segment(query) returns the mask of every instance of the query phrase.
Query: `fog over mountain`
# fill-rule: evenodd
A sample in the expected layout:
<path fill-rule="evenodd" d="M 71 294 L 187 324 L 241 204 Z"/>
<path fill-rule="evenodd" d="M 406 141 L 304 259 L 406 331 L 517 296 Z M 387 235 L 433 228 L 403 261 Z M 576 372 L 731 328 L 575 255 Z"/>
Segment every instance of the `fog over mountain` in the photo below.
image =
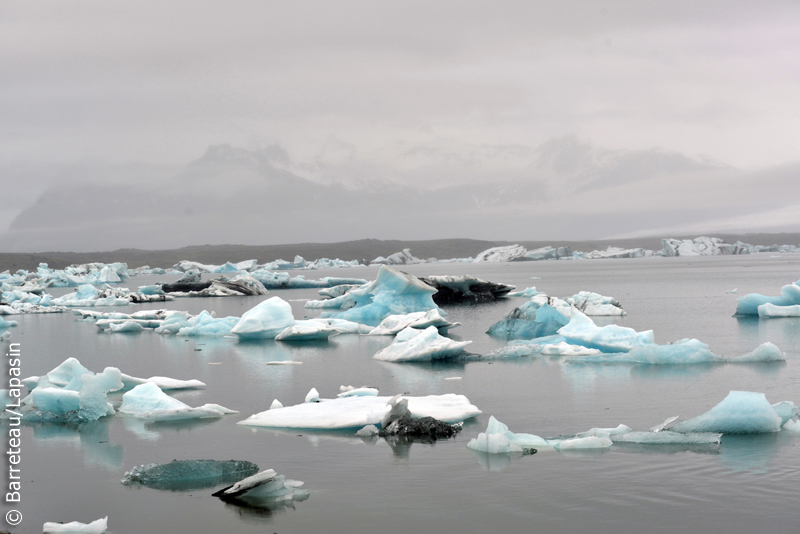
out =
<path fill-rule="evenodd" d="M 710 221 L 729 220 L 791 205 L 791 198 L 781 200 L 779 191 L 786 191 L 786 178 L 798 168 L 777 169 L 754 176 L 711 161 L 660 150 L 638 151 L 607 150 L 579 142 L 573 135 L 549 141 L 538 147 L 462 147 L 428 151 L 419 171 L 411 168 L 404 172 L 459 177 L 450 183 L 444 180 L 415 185 L 394 169 L 394 179 L 370 179 L 355 172 L 345 173 L 346 181 L 324 167 L 294 161 L 278 145 L 255 151 L 223 145 L 209 147 L 204 155 L 168 177 L 155 180 L 126 180 L 125 169 L 113 169 L 65 184 L 56 182 L 14 218 L 8 231 L 0 237 L 0 247 L 7 251 L 71 250 L 86 251 L 122 248 L 173 248 L 191 244 L 326 242 L 348 239 L 436 239 L 462 237 L 481 239 L 602 239 L 614 234 L 630 234 L 633 227 L 645 236 L 670 228 L 701 228 Z M 392 175 L 392 170 L 371 167 L 378 176 Z M 793 194 L 800 193 L 800 183 L 794 183 Z"/>
<path fill-rule="evenodd" d="M 284 2 L 197 0 L 110 2 L 102 0 L 0 2 L 0 251 L 105 249 L 129 246 L 153 248 L 212 243 L 272 243 L 300 241 L 343 241 L 356 238 L 425 239 L 460 237 L 497 240 L 584 239 L 627 236 L 800 230 L 797 176 L 800 169 L 800 5 L 797 1 L 679 0 L 657 4 L 632 0 L 534 2 L 517 0 L 372 2 L 361 0 Z"/>

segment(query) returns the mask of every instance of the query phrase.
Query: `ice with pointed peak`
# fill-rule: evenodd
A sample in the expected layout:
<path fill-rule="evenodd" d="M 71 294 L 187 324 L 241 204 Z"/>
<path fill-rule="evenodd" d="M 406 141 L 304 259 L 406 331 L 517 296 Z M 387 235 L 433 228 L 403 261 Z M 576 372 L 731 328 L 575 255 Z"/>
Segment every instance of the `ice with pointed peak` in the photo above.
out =
<path fill-rule="evenodd" d="M 692 419 L 678 423 L 672 427 L 672 431 L 684 433 L 697 432 L 713 432 L 725 434 L 745 434 L 778 432 L 781 428 L 782 418 L 768 402 L 764 393 L 737 391 L 731 391 L 726 398 L 707 412 Z"/>
<path fill-rule="evenodd" d="M 330 430 L 339 430 L 343 429 L 356 430 L 368 425 L 378 425 L 391 407 L 387 404 L 392 398 L 383 396 L 353 396 L 335 399 L 319 399 L 319 402 L 304 403 L 266 411 L 255 414 L 236 424 L 261 427 Z M 431 417 L 447 423 L 460 422 L 480 414 L 480 410 L 471 404 L 465 396 L 452 394 L 417 397 L 406 397 L 413 418 Z"/>
<path fill-rule="evenodd" d="M 148 382 L 135 387 L 123 395 L 123 402 L 118 412 L 153 421 L 171 421 L 176 420 L 220 417 L 224 415 L 238 412 L 213 404 L 206 404 L 197 408 L 193 408 L 180 401 L 165 394 L 156 384 Z"/>
<path fill-rule="evenodd" d="M 479 435 L 468 442 L 467 447 L 473 450 L 490 454 L 517 453 L 522 452 L 526 449 L 536 449 L 551 448 L 555 445 L 543 437 L 532 434 L 519 434 L 511 432 L 506 425 L 497 420 L 494 416 L 490 416 L 486 431 L 479 434 Z"/>
<path fill-rule="evenodd" d="M 338 318 L 369 325 L 376 326 L 384 319 L 390 315 L 397 314 L 406 314 L 419 311 L 440 310 L 431 297 L 437 290 L 424 283 L 415 276 L 397 271 L 383 264 L 379 270 L 375 280 L 358 288 L 350 290 L 345 296 L 353 299 L 355 305 L 347 310 L 329 313 L 326 317 Z"/>
<path fill-rule="evenodd" d="M 630 351 L 635 348 L 654 344 L 653 330 L 638 332 L 631 328 L 611 324 L 600 328 L 587 316 L 574 308 L 570 320 L 567 325 L 558 330 L 558 334 L 564 337 L 568 343 L 597 349 L 603 352 L 611 352 Z"/>
<path fill-rule="evenodd" d="M 319 400 L 319 394 L 316 388 L 312 388 L 308 393 L 305 398 L 305 403 L 318 402 Z"/>
<path fill-rule="evenodd" d="M 279 297 L 272 297 L 261 302 L 243 314 L 231 331 L 242 339 L 250 339 L 254 338 L 273 339 L 288 327 L 292 327 L 295 323 L 290 304 Z"/>
<path fill-rule="evenodd" d="M 283 404 L 277 399 L 274 399 L 272 403 L 269 408 L 270 410 L 283 408 Z"/>
<path fill-rule="evenodd" d="M 146 379 L 134 377 L 123 373 L 121 379 L 125 389 L 130 389 L 138 385 L 146 383 L 153 383 L 163 390 L 198 389 L 206 388 L 206 384 L 201 381 L 196 379 L 184 380 L 169 378 L 170 377 L 154 376 Z"/>
<path fill-rule="evenodd" d="M 108 526 L 108 516 L 86 524 L 75 521 L 67 523 L 45 522 L 43 526 L 43 534 L 54 534 L 58 533 L 69 534 L 103 534 L 107 532 Z"/>
<path fill-rule="evenodd" d="M 438 329 L 433 325 L 424 330 L 419 330 L 409 327 L 398 333 L 393 343 L 376 353 L 373 358 L 379 360 L 397 362 L 442 360 L 458 357 L 463 353 L 465 348 L 471 341 L 458 342 L 442 336 L 438 333 Z"/>

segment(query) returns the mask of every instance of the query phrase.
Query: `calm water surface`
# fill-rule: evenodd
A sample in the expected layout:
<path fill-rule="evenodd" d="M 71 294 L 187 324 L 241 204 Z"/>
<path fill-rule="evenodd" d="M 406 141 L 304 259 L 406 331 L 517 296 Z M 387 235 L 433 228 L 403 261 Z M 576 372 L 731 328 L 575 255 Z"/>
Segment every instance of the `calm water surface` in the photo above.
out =
<path fill-rule="evenodd" d="M 787 363 L 652 366 L 619 364 L 567 364 L 556 358 L 448 364 L 394 364 L 370 359 L 392 338 L 341 335 L 326 343 L 284 344 L 268 341 L 241 343 L 231 339 L 166 337 L 148 331 L 131 335 L 99 333 L 92 323 L 79 322 L 70 314 L 20 316 L 11 341 L 22 343 L 24 376 L 44 374 L 71 355 L 95 372 L 112 365 L 131 375 L 201 379 L 208 388 L 174 395 L 192 406 L 215 402 L 242 412 L 222 419 L 178 424 L 146 424 L 120 415 L 78 428 L 50 425 L 27 426 L 23 432 L 22 524 L 11 532 L 40 532 L 44 521 L 90 521 L 107 515 L 113 533 L 275 532 L 380 533 L 520 531 L 622 533 L 661 532 L 797 532 L 800 482 L 800 436 L 782 435 L 727 437 L 715 448 L 617 446 L 603 453 L 577 454 L 541 453 L 523 458 L 475 454 L 464 446 L 495 416 L 513 431 L 553 436 L 623 423 L 643 431 L 673 415 L 689 418 L 707 411 L 733 390 L 763 391 L 771 402 L 800 400 L 800 319 L 748 320 L 732 318 L 737 293 L 777 294 L 782 286 L 800 278 L 800 255 L 740 257 L 672 258 L 484 264 L 441 264 L 409 266 L 403 269 L 416 275 L 469 274 L 565 297 L 584 289 L 616 297 L 630 315 L 609 321 L 640 330 L 653 329 L 658 344 L 693 337 L 708 343 L 714 352 L 730 357 L 743 354 L 770 340 L 787 353 Z M 391 445 L 385 441 L 368 442 L 343 434 L 255 430 L 235 423 L 267 408 L 275 397 L 285 405 L 301 403 L 312 386 L 324 397 L 334 397 L 340 385 L 377 386 L 384 395 L 462 393 L 483 411 L 457 438 L 433 444 Z M 254 510 L 230 505 L 210 496 L 214 489 L 180 492 L 122 486 L 122 473 L 139 464 L 201 458 L 249 460 L 305 483 L 310 499 L 276 510 Z M 509 299 L 493 304 L 445 307 L 451 319 L 464 325 L 450 332 L 453 338 L 473 341 L 469 351 L 482 354 L 503 345 L 483 332 L 524 299 Z M 166 305 L 195 313 L 208 308 L 219 316 L 240 315 L 265 297 L 180 299 Z M 296 317 L 317 315 L 303 308 L 304 299 L 316 298 L 316 290 L 271 291 L 292 303 Z M 303 272 L 311 279 L 332 276 L 374 278 L 377 268 Z M 175 277 L 137 277 L 128 282 L 133 287 Z M 267 366 L 273 360 L 295 360 L 303 365 Z M 129 312 L 159 304 L 118 308 Z"/>

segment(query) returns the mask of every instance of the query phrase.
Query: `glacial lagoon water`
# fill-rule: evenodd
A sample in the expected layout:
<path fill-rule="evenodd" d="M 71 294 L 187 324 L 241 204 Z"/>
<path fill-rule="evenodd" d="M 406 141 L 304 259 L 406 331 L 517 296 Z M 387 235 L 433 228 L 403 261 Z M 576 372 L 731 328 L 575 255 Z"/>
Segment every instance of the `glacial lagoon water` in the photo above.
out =
<path fill-rule="evenodd" d="M 96 373 L 111 365 L 130 375 L 201 379 L 208 388 L 173 394 L 192 406 L 214 402 L 242 412 L 219 419 L 187 423 L 145 423 L 118 415 L 79 427 L 32 425 L 23 428 L 21 524 L 11 532 L 40 532 L 44 521 L 90 521 L 108 515 L 111 533 L 301 532 L 330 533 L 486 532 L 601 533 L 682 532 L 797 532 L 800 482 L 800 435 L 725 436 L 718 447 L 615 446 L 606 452 L 572 453 L 543 452 L 523 457 L 481 455 L 466 449 L 466 443 L 484 429 L 491 414 L 515 431 L 553 437 L 622 423 L 643 431 L 676 414 L 684 420 L 708 411 L 732 390 L 762 391 L 772 403 L 784 400 L 800 402 L 800 318 L 762 320 L 733 318 L 737 293 L 778 294 L 782 286 L 800 278 L 800 255 L 664 258 L 488 264 L 422 264 L 402 268 L 416 275 L 468 274 L 564 297 L 585 289 L 618 298 L 629 316 L 596 321 L 655 331 L 656 343 L 695 337 L 708 344 L 715 353 L 731 357 L 746 353 L 768 340 L 787 352 L 787 362 L 677 366 L 613 364 L 565 364 L 560 358 L 541 357 L 504 361 L 439 364 L 402 364 L 374 361 L 371 355 L 391 342 L 391 337 L 337 336 L 326 342 L 295 343 L 161 336 L 150 331 L 130 335 L 99 333 L 93 323 L 80 322 L 71 314 L 17 316 L 12 341 L 21 343 L 23 376 L 43 374 L 71 355 Z M 464 393 L 484 414 L 467 422 L 457 438 L 432 444 L 373 442 L 344 434 L 252 429 L 235 423 L 267 408 L 275 397 L 285 405 L 301 403 L 312 386 L 324 397 L 334 397 L 342 385 L 379 387 L 382 395 Z M 175 459 L 248 460 L 304 483 L 311 498 L 276 510 L 237 507 L 210 496 L 216 488 L 176 492 L 120 484 L 123 473 L 136 465 Z M 454 339 L 473 341 L 468 351 L 484 354 L 505 344 L 484 334 L 488 327 L 525 300 L 510 298 L 491 304 L 445 306 L 450 319 L 464 325 L 449 332 Z M 240 315 L 265 297 L 178 299 L 166 305 L 196 313 L 208 308 L 219 316 Z M 317 314 L 303 309 L 304 299 L 317 298 L 316 289 L 270 291 L 291 302 L 296 318 Z M 375 278 L 375 266 L 303 273 L 308 277 L 341 276 Z M 130 287 L 175 277 L 131 278 Z M 275 360 L 295 360 L 302 365 L 266 365 Z M 164 307 L 162 302 L 119 310 Z"/>

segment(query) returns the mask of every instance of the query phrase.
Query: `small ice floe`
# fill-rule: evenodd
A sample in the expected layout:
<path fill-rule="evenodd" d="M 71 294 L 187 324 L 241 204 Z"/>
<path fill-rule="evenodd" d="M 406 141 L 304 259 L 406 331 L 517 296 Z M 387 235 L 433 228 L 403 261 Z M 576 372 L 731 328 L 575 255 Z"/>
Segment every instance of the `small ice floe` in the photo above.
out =
<path fill-rule="evenodd" d="M 273 503 L 287 503 L 306 500 L 309 496 L 309 492 L 302 488 L 304 482 L 287 479 L 282 475 L 277 475 L 274 470 L 268 469 L 241 480 L 212 494 L 214 496 L 226 501 L 253 506 L 266 505 Z"/>
<path fill-rule="evenodd" d="M 459 356 L 463 353 L 465 348 L 471 341 L 458 342 L 441 336 L 435 326 L 431 326 L 424 330 L 419 330 L 409 327 L 399 333 L 392 344 L 376 353 L 373 358 L 378 360 L 398 362 L 442 360 Z"/>
<path fill-rule="evenodd" d="M 459 377 L 461 376 L 457 377 L 446 377 L 445 380 L 462 380 L 463 377 Z"/>
<path fill-rule="evenodd" d="M 265 365 L 300 365 L 304 362 L 290 360 L 286 360 L 284 361 L 276 361 L 264 362 Z"/>
<path fill-rule="evenodd" d="M 521 291 L 511 292 L 506 295 L 509 297 L 531 297 L 535 296 L 539 294 L 535 286 L 531 286 L 533 287 L 528 287 Z"/>
<path fill-rule="evenodd" d="M 601 350 L 584 347 L 579 345 L 572 345 L 564 341 L 554 344 L 548 344 L 541 347 L 541 354 L 546 355 L 556 355 L 569 357 L 578 356 L 588 356 L 600 354 Z"/>
<path fill-rule="evenodd" d="M 251 416 L 237 424 L 249 426 L 280 428 L 331 430 L 350 429 L 355 430 L 371 424 L 378 426 L 391 408 L 388 404 L 393 397 L 377 396 L 351 396 L 333 399 L 320 399 L 316 402 L 306 402 L 297 405 L 268 410 Z M 419 418 L 428 416 L 447 423 L 458 423 L 480 414 L 480 410 L 471 404 L 464 395 L 445 394 L 420 397 L 404 396 L 408 401 L 408 407 L 413 417 Z"/>
<path fill-rule="evenodd" d="M 118 412 L 151 421 L 171 421 L 178 420 L 221 417 L 227 414 L 239 413 L 216 404 L 206 404 L 197 408 L 193 408 L 178 400 L 167 395 L 155 383 L 145 383 L 135 387 L 123 395 L 123 402 Z"/>
<path fill-rule="evenodd" d="M 170 463 L 162 464 L 153 463 L 137 466 L 124 473 L 121 483 L 125 485 L 137 484 L 161 490 L 182 491 L 217 486 L 221 484 L 229 484 L 257 473 L 259 469 L 257 465 L 249 461 L 233 460 L 220 461 L 219 460 L 174 460 Z"/>
<path fill-rule="evenodd" d="M 283 329 L 275 338 L 276 341 L 297 341 L 320 340 L 326 340 L 333 335 L 338 335 L 336 329 L 328 327 L 318 322 L 299 322 Z"/>
<path fill-rule="evenodd" d="M 726 293 L 731 294 L 737 294 L 738 292 L 738 288 L 734 288 L 726 292 Z"/>
<path fill-rule="evenodd" d="M 460 325 L 460 323 L 452 323 L 448 321 L 443 317 L 438 309 L 433 309 L 426 312 L 416 312 L 400 315 L 391 315 L 386 318 L 376 327 L 369 332 L 369 335 L 395 335 L 408 327 L 416 329 L 423 330 L 431 326 L 435 326 L 438 330 L 443 332 L 453 327 Z"/>
<path fill-rule="evenodd" d="M 43 526 L 43 534 L 54 533 L 87 534 L 102 534 L 107 532 L 108 526 L 108 516 L 86 524 L 75 521 L 68 523 L 45 522 Z"/>
<path fill-rule="evenodd" d="M 494 350 L 484 355 L 466 355 L 463 359 L 472 361 L 477 360 L 481 361 L 490 360 L 514 359 L 531 356 L 538 353 L 541 348 L 537 345 L 509 345 Z"/>
<path fill-rule="evenodd" d="M 148 378 L 138 378 L 122 373 L 121 378 L 125 389 L 130 389 L 138 385 L 145 383 L 153 383 L 163 390 L 201 389 L 206 387 L 205 383 L 197 379 L 183 380 L 159 376 L 155 376 Z"/>

